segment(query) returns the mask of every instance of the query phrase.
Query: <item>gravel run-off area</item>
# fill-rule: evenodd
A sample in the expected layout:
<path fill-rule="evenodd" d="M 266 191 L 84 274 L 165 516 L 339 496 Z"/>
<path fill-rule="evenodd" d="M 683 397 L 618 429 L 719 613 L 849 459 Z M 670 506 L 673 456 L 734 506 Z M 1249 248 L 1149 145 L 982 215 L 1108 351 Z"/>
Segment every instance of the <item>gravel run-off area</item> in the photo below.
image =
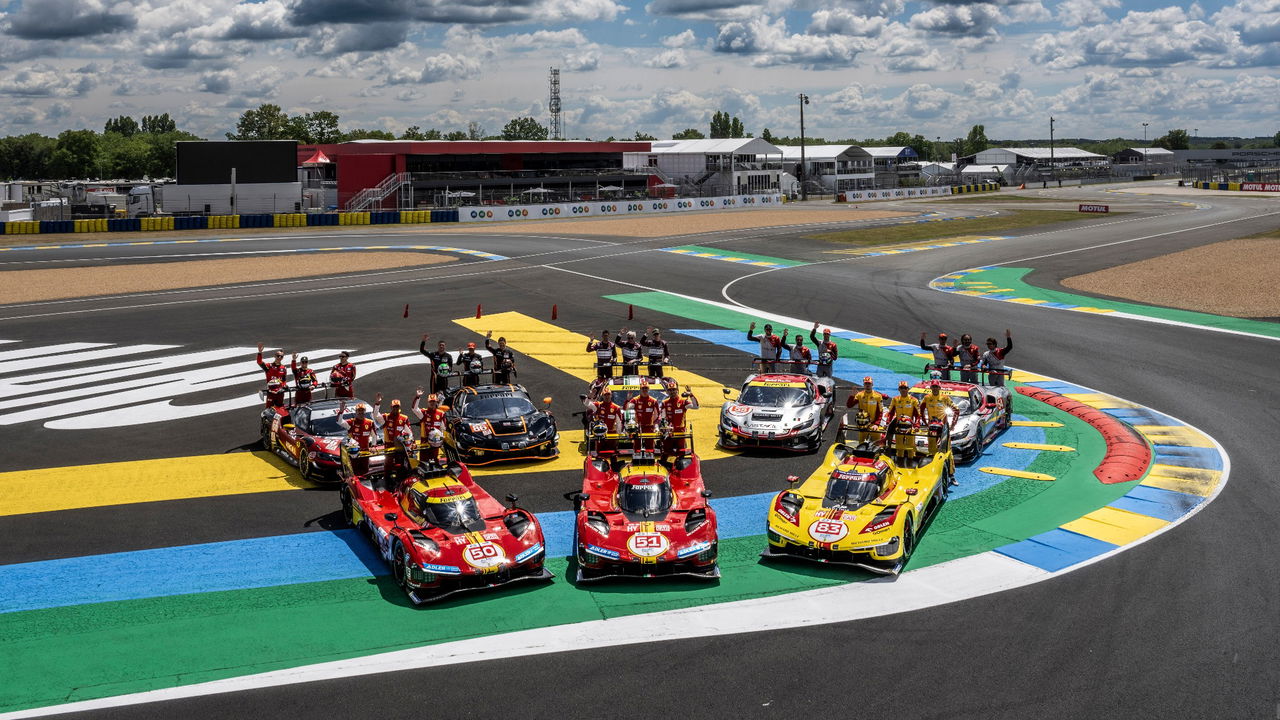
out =
<path fill-rule="evenodd" d="M 0 271 L 0 304 L 36 302 L 50 300 L 159 291 L 240 283 L 320 276 L 454 262 L 456 258 L 443 255 L 414 252 L 333 252 L 264 257 L 181 261 L 155 263 Z"/>
<path fill-rule="evenodd" d="M 1066 287 L 1091 293 L 1145 303 L 1234 317 L 1255 318 L 1280 318 L 1280 294 L 1275 285 L 1276 276 L 1280 276 L 1280 236 L 1228 240 L 1141 261 L 1064 279 L 1061 283 Z"/>

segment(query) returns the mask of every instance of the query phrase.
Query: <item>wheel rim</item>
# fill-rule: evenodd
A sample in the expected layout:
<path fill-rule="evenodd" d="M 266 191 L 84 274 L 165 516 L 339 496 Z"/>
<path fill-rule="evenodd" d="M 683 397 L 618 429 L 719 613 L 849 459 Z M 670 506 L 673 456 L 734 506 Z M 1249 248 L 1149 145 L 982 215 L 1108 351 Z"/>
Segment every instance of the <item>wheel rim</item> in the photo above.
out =
<path fill-rule="evenodd" d="M 393 554 L 393 576 L 395 580 L 400 587 L 405 587 L 406 565 L 404 554 L 400 546 L 397 545 Z"/>
<path fill-rule="evenodd" d="M 304 452 L 299 455 L 299 471 L 302 477 L 307 480 L 311 474 L 311 465 L 309 456 Z"/>

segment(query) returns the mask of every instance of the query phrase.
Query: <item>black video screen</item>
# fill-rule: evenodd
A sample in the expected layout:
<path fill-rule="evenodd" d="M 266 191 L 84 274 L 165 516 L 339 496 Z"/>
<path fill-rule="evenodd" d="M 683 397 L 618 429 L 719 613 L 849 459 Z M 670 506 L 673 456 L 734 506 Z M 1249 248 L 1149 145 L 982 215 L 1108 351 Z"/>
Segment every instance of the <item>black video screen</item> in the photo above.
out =
<path fill-rule="evenodd" d="M 231 169 L 236 168 L 236 183 L 285 183 L 297 181 L 297 141 L 216 141 L 202 142 L 177 142 L 177 183 L 182 184 L 230 184 Z"/>

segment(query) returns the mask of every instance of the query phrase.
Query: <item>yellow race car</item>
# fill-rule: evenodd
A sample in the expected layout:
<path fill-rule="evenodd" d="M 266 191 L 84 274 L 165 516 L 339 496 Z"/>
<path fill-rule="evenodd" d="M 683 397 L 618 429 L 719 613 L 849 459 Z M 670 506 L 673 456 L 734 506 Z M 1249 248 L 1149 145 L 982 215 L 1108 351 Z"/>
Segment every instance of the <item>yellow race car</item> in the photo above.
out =
<path fill-rule="evenodd" d="M 767 523 L 768 544 L 761 556 L 768 558 L 786 557 L 857 566 L 881 574 L 897 575 L 905 565 L 927 523 L 945 501 L 955 471 L 950 446 L 944 446 L 931 456 L 921 457 L 909 467 L 900 467 L 876 447 L 866 443 L 856 446 L 837 441 L 829 450 L 824 463 L 801 484 L 797 475 L 787 478 L 795 486 L 776 495 L 771 503 Z"/>

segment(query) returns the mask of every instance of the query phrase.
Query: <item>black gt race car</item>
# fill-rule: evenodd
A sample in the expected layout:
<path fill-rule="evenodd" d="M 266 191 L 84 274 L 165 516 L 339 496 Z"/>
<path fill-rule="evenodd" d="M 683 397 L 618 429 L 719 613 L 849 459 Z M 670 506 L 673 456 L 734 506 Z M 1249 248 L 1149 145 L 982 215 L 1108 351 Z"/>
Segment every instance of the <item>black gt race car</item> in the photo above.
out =
<path fill-rule="evenodd" d="M 543 409 L 535 407 L 526 389 L 519 385 L 482 385 L 455 389 L 449 396 L 447 402 L 445 442 L 449 449 L 460 461 L 472 466 L 479 466 L 509 460 L 547 459 L 557 457 L 559 436 L 556 421 L 549 409 L 550 399 L 545 397 Z"/>

